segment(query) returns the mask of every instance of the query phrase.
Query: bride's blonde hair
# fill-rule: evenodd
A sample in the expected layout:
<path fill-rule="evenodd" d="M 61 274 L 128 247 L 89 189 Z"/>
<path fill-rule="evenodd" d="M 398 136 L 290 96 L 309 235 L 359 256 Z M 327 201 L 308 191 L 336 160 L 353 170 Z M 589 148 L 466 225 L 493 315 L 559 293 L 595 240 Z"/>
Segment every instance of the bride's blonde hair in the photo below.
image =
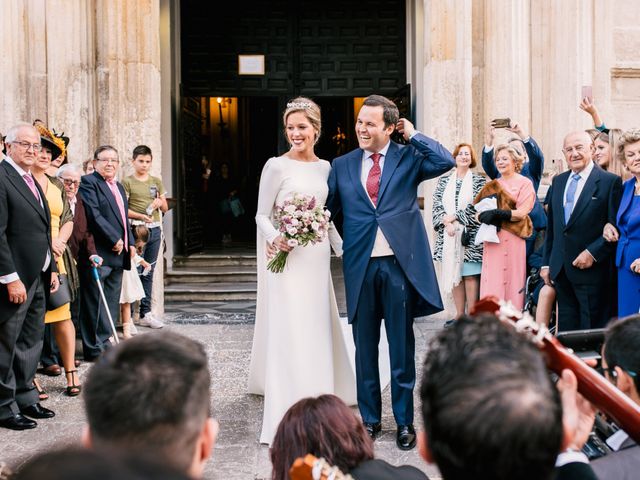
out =
<path fill-rule="evenodd" d="M 304 97 L 298 97 L 289 101 L 283 115 L 283 123 L 286 129 L 287 119 L 293 113 L 300 112 L 304 114 L 316 132 L 315 141 L 314 143 L 317 143 L 320 137 L 321 131 L 321 114 L 320 107 L 315 102 L 308 98 Z"/>

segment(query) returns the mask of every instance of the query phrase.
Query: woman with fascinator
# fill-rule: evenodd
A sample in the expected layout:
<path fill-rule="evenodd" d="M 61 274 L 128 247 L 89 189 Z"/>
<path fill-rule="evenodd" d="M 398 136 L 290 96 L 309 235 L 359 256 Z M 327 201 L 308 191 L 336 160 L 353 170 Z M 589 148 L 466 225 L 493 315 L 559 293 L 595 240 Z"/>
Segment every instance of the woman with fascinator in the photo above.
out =
<path fill-rule="evenodd" d="M 55 135 L 41 120 L 35 120 L 34 125 L 40 133 L 42 148 L 32 170 L 32 174 L 39 184 L 46 197 L 51 214 L 50 224 L 51 224 L 52 249 L 59 273 L 65 275 L 72 302 L 78 287 L 78 275 L 76 267 L 67 244 L 73 230 L 73 215 L 65 193 L 64 186 L 59 179 L 49 176 L 47 172 L 51 167 L 53 158 L 60 158 L 66 150 L 66 142 Z M 69 396 L 76 396 L 80 394 L 81 388 L 77 381 L 78 377 L 75 361 L 75 329 L 71 318 L 70 303 L 66 303 L 56 308 L 50 306 L 45 316 L 45 323 L 49 326 L 59 350 L 59 357 L 65 372 L 67 385 L 65 393 Z M 57 352 L 52 348 L 53 342 L 45 336 L 45 346 L 43 350 L 43 365 L 48 366 L 57 365 Z"/>
<path fill-rule="evenodd" d="M 264 396 L 264 412 L 260 442 L 271 444 L 280 421 L 289 407 L 302 398 L 324 394 L 336 394 L 349 404 L 355 404 L 355 377 L 349 359 L 340 324 L 330 271 L 331 246 L 338 256 L 342 251 L 342 239 L 330 223 L 327 238 L 315 244 L 292 246 L 280 231 L 274 217 L 277 209 L 296 194 L 313 195 L 315 205 L 324 206 L 328 193 L 327 181 L 331 167 L 328 162 L 317 157 L 313 149 L 321 133 L 320 107 L 309 98 L 299 97 L 289 102 L 283 116 L 285 134 L 290 147 L 283 155 L 271 158 L 266 162 L 261 175 L 256 219 L 257 233 L 258 289 L 255 328 L 249 378 L 249 392 Z M 275 272 L 267 268 L 267 251 L 287 252 L 288 256 L 283 271 Z"/>

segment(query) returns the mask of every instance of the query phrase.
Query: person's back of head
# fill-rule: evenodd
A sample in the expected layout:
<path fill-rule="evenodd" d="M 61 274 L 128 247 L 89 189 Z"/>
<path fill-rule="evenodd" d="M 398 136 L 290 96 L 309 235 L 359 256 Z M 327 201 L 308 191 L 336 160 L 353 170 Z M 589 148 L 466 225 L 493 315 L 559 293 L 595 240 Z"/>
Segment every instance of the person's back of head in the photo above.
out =
<path fill-rule="evenodd" d="M 607 368 L 607 375 L 620 389 L 637 403 L 640 403 L 640 315 L 633 315 L 622 319 L 612 321 L 606 330 L 603 352 Z"/>
<path fill-rule="evenodd" d="M 106 352 L 91 369 L 84 387 L 84 401 L 88 422 L 85 443 L 95 449 L 119 449 L 125 451 L 157 455 L 171 460 L 174 466 L 195 476 L 200 476 L 205 461 L 209 456 L 215 440 L 217 425 L 210 417 L 210 380 L 206 352 L 200 343 L 172 332 L 163 332 L 142 335 L 122 343 Z"/>
<path fill-rule="evenodd" d="M 189 480 L 189 476 L 164 464 L 158 459 L 136 455 L 108 452 L 98 452 L 75 448 L 66 448 L 68 449 L 49 451 L 35 456 L 27 462 L 10 478 L 14 480 L 69 480 L 151 480 L 160 479 L 167 480 Z"/>
<path fill-rule="evenodd" d="M 492 315 L 484 315 L 474 318 L 462 317 L 450 328 L 443 331 L 432 341 L 425 361 L 420 392 L 425 430 L 421 439 L 421 455 L 429 461 L 436 463 L 445 480 L 478 479 L 493 479 L 544 480 L 550 478 L 556 457 L 560 450 L 563 436 L 561 403 L 558 392 L 550 380 L 541 355 L 529 341 Z"/>
<path fill-rule="evenodd" d="M 346 404 L 338 396 L 325 394 L 315 398 L 305 398 L 290 407 L 279 424 L 270 451 L 272 466 L 272 480 L 289 480 L 288 472 L 295 459 L 310 454 L 325 460 L 345 473 L 354 468 L 362 462 L 373 458 L 373 445 L 361 422 Z"/>

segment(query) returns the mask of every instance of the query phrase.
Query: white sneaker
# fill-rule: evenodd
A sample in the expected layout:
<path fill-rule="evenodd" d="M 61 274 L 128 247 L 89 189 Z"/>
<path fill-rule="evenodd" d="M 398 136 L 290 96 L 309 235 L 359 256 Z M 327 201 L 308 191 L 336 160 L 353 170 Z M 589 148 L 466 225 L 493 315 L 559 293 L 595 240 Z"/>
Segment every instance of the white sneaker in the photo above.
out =
<path fill-rule="evenodd" d="M 159 320 L 151 313 L 148 313 L 138 321 L 138 325 L 148 327 L 154 329 L 159 329 L 164 327 L 164 323 Z"/>

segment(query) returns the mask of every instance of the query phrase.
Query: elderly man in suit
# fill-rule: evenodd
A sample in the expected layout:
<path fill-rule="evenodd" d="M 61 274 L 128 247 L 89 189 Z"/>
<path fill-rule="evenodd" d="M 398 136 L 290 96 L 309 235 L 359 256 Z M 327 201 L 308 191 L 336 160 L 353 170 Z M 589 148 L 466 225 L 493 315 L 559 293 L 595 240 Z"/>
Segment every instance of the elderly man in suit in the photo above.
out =
<path fill-rule="evenodd" d="M 590 136 L 584 130 L 567 134 L 564 140 L 563 153 L 570 170 L 555 177 L 549 191 L 548 220 L 541 276 L 546 284 L 555 286 L 558 304 L 558 326 L 560 331 L 603 327 L 610 317 L 608 281 L 612 275 L 611 256 L 615 250 L 615 244 L 609 243 L 601 236 L 606 223 L 615 224 L 621 196 L 621 178 L 603 170 L 593 162 L 594 146 Z"/>
<path fill-rule="evenodd" d="M 123 186 L 116 180 L 119 164 L 118 151 L 113 146 L 106 145 L 98 147 L 95 152 L 93 161 L 95 169 L 94 173 L 81 177 L 80 193 L 86 212 L 88 230 L 92 233 L 97 253 L 103 260 L 99 273 L 111 317 L 115 319 L 118 315 L 123 270 L 131 269 L 131 258 L 135 253 L 133 236 L 127 220 L 128 203 Z M 93 361 L 110 346 L 109 338 L 112 334 L 107 314 L 101 301 L 99 291 L 88 262 L 80 262 L 78 266 L 82 285 L 82 293 L 80 317 L 84 360 Z"/>
<path fill-rule="evenodd" d="M 454 167 L 454 161 L 450 153 L 436 141 L 416 131 L 408 119 L 400 119 L 396 105 L 385 97 L 373 95 L 366 98 L 358 115 L 355 129 L 360 148 L 334 160 L 329 179 L 329 194 L 327 205 L 333 215 L 343 211 L 344 252 L 343 261 L 349 322 L 352 326 L 356 348 L 356 369 L 358 406 L 369 435 L 375 437 L 381 430 L 381 392 L 378 367 L 378 348 L 381 322 L 384 317 L 390 352 L 392 405 L 397 427 L 397 446 L 405 451 L 414 447 L 416 438 L 413 423 L 413 390 L 415 383 L 415 341 L 413 331 L 413 317 L 440 312 L 443 308 L 425 229 L 416 199 L 417 187 L 422 181 L 439 176 Z M 405 146 L 391 141 L 390 137 L 396 128 L 410 144 Z"/>
<path fill-rule="evenodd" d="M 39 419 L 53 417 L 55 413 L 38 404 L 38 395 L 33 382 L 42 347 L 46 301 L 49 292 L 55 292 L 59 285 L 51 248 L 50 212 L 44 194 L 30 172 L 42 145 L 38 131 L 32 125 L 22 124 L 9 129 L 6 139 L 7 156 L 0 165 L 0 426 L 15 430 L 34 429 L 38 424 L 28 417 Z"/>

